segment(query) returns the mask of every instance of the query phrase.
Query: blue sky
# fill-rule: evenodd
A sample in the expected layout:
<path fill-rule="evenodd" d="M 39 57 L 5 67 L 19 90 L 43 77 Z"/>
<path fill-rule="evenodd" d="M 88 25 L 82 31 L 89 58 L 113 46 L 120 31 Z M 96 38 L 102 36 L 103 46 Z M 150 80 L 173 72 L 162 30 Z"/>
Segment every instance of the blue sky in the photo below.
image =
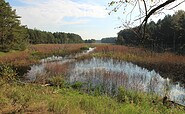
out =
<path fill-rule="evenodd" d="M 5 1 L 9 2 L 13 9 L 16 9 L 18 15 L 22 17 L 21 19 L 21 23 L 28 26 L 28 28 L 36 28 L 42 30 L 53 32 L 70 32 L 78 34 L 84 39 L 100 39 L 106 37 L 113 37 L 117 36 L 117 33 L 122 29 L 116 29 L 125 22 L 126 22 L 126 14 L 123 14 L 123 8 L 118 11 L 117 13 L 113 13 L 110 15 L 108 15 L 108 11 L 112 8 L 108 7 L 108 3 L 112 1 L 110 0 L 7 0 Z M 132 17 L 136 18 L 137 15 L 138 17 L 138 10 L 136 9 L 135 13 L 133 13 Z M 159 17 L 162 18 L 162 16 L 153 16 L 152 19 L 157 20 Z M 106 10 L 107 7 L 109 10 Z"/>

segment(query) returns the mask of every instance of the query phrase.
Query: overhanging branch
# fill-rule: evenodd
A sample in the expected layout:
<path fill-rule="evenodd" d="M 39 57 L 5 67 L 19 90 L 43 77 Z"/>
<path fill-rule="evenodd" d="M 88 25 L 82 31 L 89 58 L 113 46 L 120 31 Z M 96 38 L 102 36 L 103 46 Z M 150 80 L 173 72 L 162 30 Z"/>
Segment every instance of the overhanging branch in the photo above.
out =
<path fill-rule="evenodd" d="M 154 8 L 146 14 L 146 15 L 143 21 L 140 26 L 139 30 L 140 32 L 143 25 L 145 27 L 149 18 L 150 18 L 152 14 L 153 14 L 157 11 L 171 3 L 175 1 L 176 0 L 167 0 L 167 1 L 161 4 Z M 143 34 L 143 39 L 144 37 L 144 36 Z M 146 33 L 142 33 L 144 34 Z M 144 2 L 145 2 L 145 1 L 144 0 Z"/>

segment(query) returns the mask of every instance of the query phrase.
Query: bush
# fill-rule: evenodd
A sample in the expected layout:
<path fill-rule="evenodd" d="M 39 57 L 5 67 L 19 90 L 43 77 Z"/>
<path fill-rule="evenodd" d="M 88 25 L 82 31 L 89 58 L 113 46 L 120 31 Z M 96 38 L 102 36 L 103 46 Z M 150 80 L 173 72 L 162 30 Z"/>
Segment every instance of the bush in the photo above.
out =
<path fill-rule="evenodd" d="M 0 66 L 0 78 L 4 80 L 3 81 L 10 83 L 11 82 L 15 81 L 16 79 L 17 74 L 15 70 L 14 70 L 9 66 L 5 65 L 1 65 L 3 66 Z"/>
<path fill-rule="evenodd" d="M 80 50 L 89 50 L 89 47 L 85 46 L 86 47 L 81 47 Z"/>
<path fill-rule="evenodd" d="M 143 94 L 135 91 L 131 91 L 124 89 L 126 88 L 120 87 L 118 88 L 117 101 L 123 103 L 121 102 L 132 103 L 138 104 L 142 102 L 143 98 L 142 99 Z"/>
<path fill-rule="evenodd" d="M 83 82 L 76 82 L 70 86 L 74 89 L 76 89 L 80 90 L 84 84 Z"/>
<path fill-rule="evenodd" d="M 51 78 L 50 77 L 49 82 L 50 84 L 59 88 L 64 86 L 65 82 L 63 78 L 63 76 L 55 76 Z"/>
<path fill-rule="evenodd" d="M 126 91 L 123 87 L 119 87 L 118 89 L 117 100 L 119 102 L 126 102 L 128 99 L 126 95 Z"/>

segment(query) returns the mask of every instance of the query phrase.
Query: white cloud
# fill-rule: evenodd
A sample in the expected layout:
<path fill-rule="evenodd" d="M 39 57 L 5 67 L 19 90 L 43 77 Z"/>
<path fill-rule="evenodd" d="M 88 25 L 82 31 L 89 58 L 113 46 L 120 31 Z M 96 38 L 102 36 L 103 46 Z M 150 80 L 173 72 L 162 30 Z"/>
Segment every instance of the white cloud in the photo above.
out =
<path fill-rule="evenodd" d="M 104 6 L 88 4 L 86 3 L 80 3 L 74 2 L 70 0 L 25 0 L 23 1 L 19 0 L 27 5 L 23 6 L 15 7 L 17 11 L 17 14 L 21 16 L 22 18 L 21 17 L 22 24 L 28 25 L 28 27 L 33 28 L 35 27 L 41 29 L 46 29 L 45 27 L 59 28 L 59 27 L 63 25 L 74 24 L 84 24 L 88 22 L 92 18 L 105 18 L 107 15 L 107 11 L 106 11 Z M 65 17 L 75 18 L 75 20 L 73 21 L 64 20 Z"/>

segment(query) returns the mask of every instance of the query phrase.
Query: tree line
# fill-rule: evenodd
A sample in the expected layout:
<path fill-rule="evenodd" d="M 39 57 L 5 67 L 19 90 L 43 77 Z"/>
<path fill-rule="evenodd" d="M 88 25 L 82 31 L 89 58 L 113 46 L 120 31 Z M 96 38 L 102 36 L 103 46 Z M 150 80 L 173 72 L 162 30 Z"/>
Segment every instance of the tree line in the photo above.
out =
<path fill-rule="evenodd" d="M 83 41 L 81 37 L 81 36 L 78 35 L 73 33 L 56 32 L 52 33 L 53 32 L 48 32 L 35 29 L 28 29 L 29 41 L 32 44 L 57 44 L 55 43 L 59 44 L 74 43 L 82 43 Z"/>
<path fill-rule="evenodd" d="M 26 49 L 26 48 L 29 43 L 33 44 L 52 43 L 56 43 L 60 44 L 65 43 L 79 43 L 83 42 L 82 38 L 79 35 L 71 33 L 56 32 L 54 33 L 43 31 L 35 29 L 29 29 L 25 26 L 21 25 L 20 18 L 20 16 L 17 16 L 16 11 L 17 10 L 13 10 L 9 3 L 4 0 L 0 0 L 0 51 L 7 52 L 11 50 L 22 50 Z"/>
<path fill-rule="evenodd" d="M 83 42 L 87 43 L 96 43 L 96 40 L 94 39 L 88 39 Z"/>
<path fill-rule="evenodd" d="M 111 37 L 107 38 L 103 38 L 101 39 L 101 43 L 106 43 L 115 44 L 116 38 L 117 37 Z"/>
<path fill-rule="evenodd" d="M 150 49 L 153 51 L 161 52 L 168 51 L 173 52 L 179 54 L 185 54 L 185 11 L 181 10 L 180 10 L 175 13 L 176 14 L 171 15 L 167 15 L 163 18 L 165 19 L 161 19 L 156 22 L 152 21 L 146 24 L 146 29 L 144 38 L 139 35 L 137 31 L 138 31 L 139 27 L 133 27 L 135 28 L 121 30 L 118 34 L 118 37 L 116 41 L 117 44 L 125 45 L 138 46 L 142 46 L 146 48 Z"/>

